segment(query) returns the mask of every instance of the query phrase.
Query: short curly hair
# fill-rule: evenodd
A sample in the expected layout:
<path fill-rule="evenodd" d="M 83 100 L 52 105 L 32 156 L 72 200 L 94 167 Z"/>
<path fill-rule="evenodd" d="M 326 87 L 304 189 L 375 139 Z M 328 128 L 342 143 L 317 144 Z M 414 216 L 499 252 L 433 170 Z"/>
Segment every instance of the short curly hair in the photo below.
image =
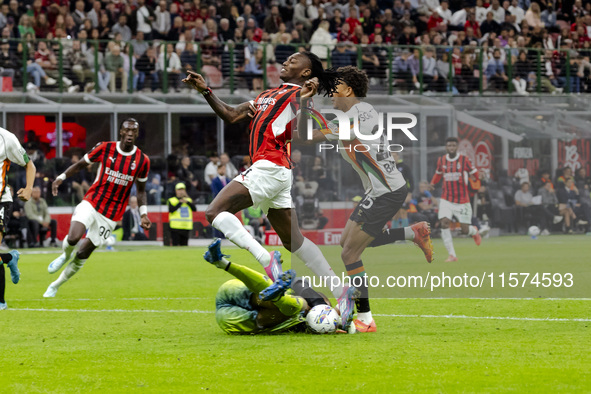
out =
<path fill-rule="evenodd" d="M 351 66 L 345 66 L 337 69 L 337 73 L 338 72 L 342 81 L 351 87 L 356 97 L 366 97 L 369 85 L 369 80 L 366 72 L 355 67 Z"/>

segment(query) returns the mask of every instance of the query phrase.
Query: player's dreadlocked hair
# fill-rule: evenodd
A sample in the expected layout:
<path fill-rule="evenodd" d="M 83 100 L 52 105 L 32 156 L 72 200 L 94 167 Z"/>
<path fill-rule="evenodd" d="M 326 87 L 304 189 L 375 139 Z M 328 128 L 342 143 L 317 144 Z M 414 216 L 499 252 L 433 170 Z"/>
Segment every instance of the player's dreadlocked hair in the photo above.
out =
<path fill-rule="evenodd" d="M 351 87 L 356 97 L 366 97 L 368 89 L 369 84 L 369 80 L 366 72 L 355 67 L 351 66 L 345 66 L 337 69 L 337 71 L 341 77 L 342 81 L 350 87 Z"/>
<path fill-rule="evenodd" d="M 308 58 L 311 64 L 311 73 L 310 78 L 318 77 L 319 85 L 318 92 L 324 92 L 324 96 L 331 96 L 336 90 L 337 85 L 340 83 L 341 79 L 338 72 L 334 69 L 324 69 L 321 61 L 318 56 L 310 52 L 307 51 L 302 53 L 304 55 Z"/>

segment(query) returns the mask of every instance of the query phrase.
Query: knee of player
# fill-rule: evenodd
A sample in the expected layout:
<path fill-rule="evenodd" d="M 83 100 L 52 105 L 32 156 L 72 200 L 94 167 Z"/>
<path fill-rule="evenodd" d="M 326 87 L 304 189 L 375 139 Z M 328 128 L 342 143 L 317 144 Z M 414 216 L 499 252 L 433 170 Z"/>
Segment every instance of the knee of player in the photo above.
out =
<path fill-rule="evenodd" d="M 211 224 L 217 216 L 219 213 L 218 211 L 211 207 L 211 203 L 207 208 L 205 212 L 205 216 L 207 221 Z"/>

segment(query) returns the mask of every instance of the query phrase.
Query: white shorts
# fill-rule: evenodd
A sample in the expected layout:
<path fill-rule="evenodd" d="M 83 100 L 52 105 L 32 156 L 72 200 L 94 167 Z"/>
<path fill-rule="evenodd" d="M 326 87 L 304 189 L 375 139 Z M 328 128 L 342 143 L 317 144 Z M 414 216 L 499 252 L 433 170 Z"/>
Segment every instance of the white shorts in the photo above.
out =
<path fill-rule="evenodd" d="M 450 202 L 444 199 L 440 199 L 438 215 L 438 219 L 447 218 L 452 220 L 453 216 L 457 218 L 460 223 L 465 224 L 472 224 L 472 209 L 470 203 L 459 204 Z"/>
<path fill-rule="evenodd" d="M 265 214 L 271 209 L 288 209 L 293 207 L 291 195 L 292 179 L 291 170 L 285 167 L 277 165 L 267 160 L 259 160 L 244 172 L 236 176 L 234 180 L 245 186 L 249 191 L 253 204 L 253 208 L 261 208 Z"/>
<path fill-rule="evenodd" d="M 106 243 L 116 226 L 116 222 L 107 218 L 96 211 L 94 207 L 87 201 L 83 200 L 80 204 L 77 205 L 71 220 L 82 223 L 87 229 L 86 237 L 97 247 L 99 247 Z"/>

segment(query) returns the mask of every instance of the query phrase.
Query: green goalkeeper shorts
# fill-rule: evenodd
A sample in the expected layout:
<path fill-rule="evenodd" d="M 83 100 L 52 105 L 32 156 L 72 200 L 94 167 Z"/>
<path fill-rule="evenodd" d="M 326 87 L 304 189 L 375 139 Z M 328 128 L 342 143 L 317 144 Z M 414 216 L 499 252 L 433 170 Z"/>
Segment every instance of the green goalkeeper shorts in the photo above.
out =
<path fill-rule="evenodd" d="M 256 320 L 258 313 L 250 304 L 250 300 L 253 293 L 248 289 L 244 283 L 237 279 L 233 279 L 224 283 L 219 289 L 216 296 L 216 320 L 221 329 L 228 334 L 248 334 L 258 331 Z"/>

